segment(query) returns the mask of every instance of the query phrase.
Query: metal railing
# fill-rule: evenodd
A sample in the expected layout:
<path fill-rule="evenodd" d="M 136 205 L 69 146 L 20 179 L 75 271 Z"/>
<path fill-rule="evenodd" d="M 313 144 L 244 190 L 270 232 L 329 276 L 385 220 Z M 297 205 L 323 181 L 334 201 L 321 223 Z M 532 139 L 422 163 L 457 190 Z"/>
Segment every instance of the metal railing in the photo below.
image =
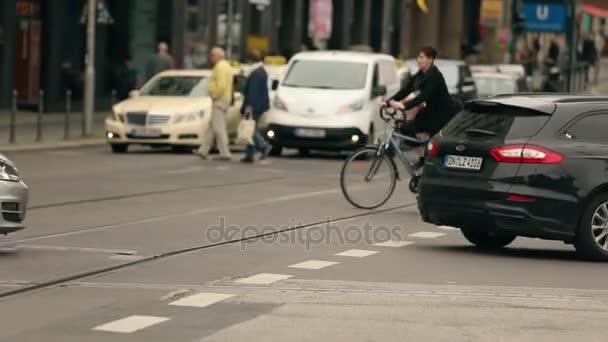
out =
<path fill-rule="evenodd" d="M 20 111 L 18 107 L 18 98 L 19 94 L 17 90 L 13 90 L 11 107 L 9 115 L 9 122 L 8 131 L 9 129 L 8 140 L 8 144 L 16 144 L 18 141 L 17 137 L 19 124 L 17 123 L 18 115 Z M 37 111 L 35 119 L 35 136 L 34 141 L 37 143 L 43 142 L 45 137 L 45 114 L 44 90 L 39 90 L 39 101 L 37 107 Z M 63 130 L 62 139 L 67 141 L 73 138 L 71 132 L 72 128 L 73 108 L 73 94 L 71 90 L 67 90 L 65 94 L 65 106 L 63 120 Z M 81 137 L 86 137 L 85 116 L 84 109 L 80 114 L 81 128 Z M 112 89 L 111 96 L 111 102 L 112 106 L 117 103 L 117 92 Z M 31 131 L 31 126 L 29 130 Z"/>

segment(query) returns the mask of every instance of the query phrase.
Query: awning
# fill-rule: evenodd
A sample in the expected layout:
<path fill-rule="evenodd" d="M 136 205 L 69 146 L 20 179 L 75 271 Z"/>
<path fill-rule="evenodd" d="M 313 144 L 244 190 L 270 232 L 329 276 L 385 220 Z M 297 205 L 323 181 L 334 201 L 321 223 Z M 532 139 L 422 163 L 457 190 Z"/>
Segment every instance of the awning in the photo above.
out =
<path fill-rule="evenodd" d="M 595 17 L 599 17 L 608 18 L 608 0 L 583 0 L 582 3 L 583 11 L 588 14 Z"/>

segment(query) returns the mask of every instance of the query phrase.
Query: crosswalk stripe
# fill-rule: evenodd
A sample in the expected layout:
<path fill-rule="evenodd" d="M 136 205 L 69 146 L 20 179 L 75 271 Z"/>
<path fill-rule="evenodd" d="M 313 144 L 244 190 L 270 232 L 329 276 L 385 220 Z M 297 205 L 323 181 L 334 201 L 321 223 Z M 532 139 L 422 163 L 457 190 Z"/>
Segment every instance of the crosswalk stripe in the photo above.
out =
<path fill-rule="evenodd" d="M 236 283 L 242 284 L 263 285 L 268 285 L 279 281 L 288 279 L 294 277 L 291 275 L 273 274 L 264 273 L 256 275 L 250 277 L 237 280 Z"/>
<path fill-rule="evenodd" d="M 420 232 L 413 234 L 409 235 L 409 237 L 420 238 L 426 239 L 430 239 L 440 237 L 445 235 L 447 235 L 443 233 L 429 232 Z"/>
<path fill-rule="evenodd" d="M 374 244 L 374 246 L 383 247 L 395 248 L 399 248 L 414 244 L 414 242 L 404 241 L 387 241 L 383 242 Z"/>
<path fill-rule="evenodd" d="M 289 266 L 291 268 L 307 269 L 312 270 L 317 270 L 339 264 L 339 262 L 320 261 L 316 260 L 311 260 L 297 264 Z"/>
<path fill-rule="evenodd" d="M 126 318 L 108 323 L 94 328 L 91 330 L 98 331 L 120 333 L 129 334 L 149 327 L 155 325 L 156 325 L 167 321 L 171 319 L 166 317 L 142 316 L 131 316 Z"/>
<path fill-rule="evenodd" d="M 376 251 L 360 250 L 354 249 L 356 250 L 351 250 L 336 254 L 334 255 L 338 256 L 351 257 L 361 258 L 366 257 L 377 254 L 378 252 Z"/>
<path fill-rule="evenodd" d="M 200 293 L 195 295 L 189 296 L 173 302 L 169 303 L 169 305 L 173 306 L 192 307 L 203 308 L 230 298 L 234 297 L 234 295 L 227 294 L 211 293 Z"/>

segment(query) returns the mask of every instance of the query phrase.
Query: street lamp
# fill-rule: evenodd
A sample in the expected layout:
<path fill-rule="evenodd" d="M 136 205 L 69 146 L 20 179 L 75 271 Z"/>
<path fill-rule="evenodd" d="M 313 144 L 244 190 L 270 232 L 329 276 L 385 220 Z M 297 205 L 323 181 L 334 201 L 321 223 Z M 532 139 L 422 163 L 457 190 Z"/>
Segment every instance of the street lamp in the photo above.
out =
<path fill-rule="evenodd" d="M 83 136 L 89 136 L 92 132 L 92 122 L 94 109 L 95 79 L 95 49 L 96 7 L 96 0 L 88 0 L 87 10 L 87 44 L 85 76 L 85 86 L 84 107 Z"/>

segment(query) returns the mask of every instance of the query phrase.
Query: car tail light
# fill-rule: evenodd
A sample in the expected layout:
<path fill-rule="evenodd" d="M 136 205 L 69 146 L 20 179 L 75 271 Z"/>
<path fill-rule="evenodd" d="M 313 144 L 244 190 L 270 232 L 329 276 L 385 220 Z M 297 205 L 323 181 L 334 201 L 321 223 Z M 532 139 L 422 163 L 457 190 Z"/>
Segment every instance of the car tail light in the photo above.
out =
<path fill-rule="evenodd" d="M 542 164 L 558 164 L 563 160 L 563 156 L 550 150 L 534 145 L 507 145 L 494 148 L 490 151 L 490 155 L 498 162 L 509 163 Z"/>
<path fill-rule="evenodd" d="M 509 195 L 507 199 L 508 201 L 519 202 L 535 202 L 537 198 L 528 196 L 520 195 L 515 195 L 511 194 L 513 195 Z"/>
<path fill-rule="evenodd" d="M 430 157 L 436 157 L 438 154 L 439 146 L 436 140 L 435 139 L 431 139 L 427 146 L 427 155 Z"/>

